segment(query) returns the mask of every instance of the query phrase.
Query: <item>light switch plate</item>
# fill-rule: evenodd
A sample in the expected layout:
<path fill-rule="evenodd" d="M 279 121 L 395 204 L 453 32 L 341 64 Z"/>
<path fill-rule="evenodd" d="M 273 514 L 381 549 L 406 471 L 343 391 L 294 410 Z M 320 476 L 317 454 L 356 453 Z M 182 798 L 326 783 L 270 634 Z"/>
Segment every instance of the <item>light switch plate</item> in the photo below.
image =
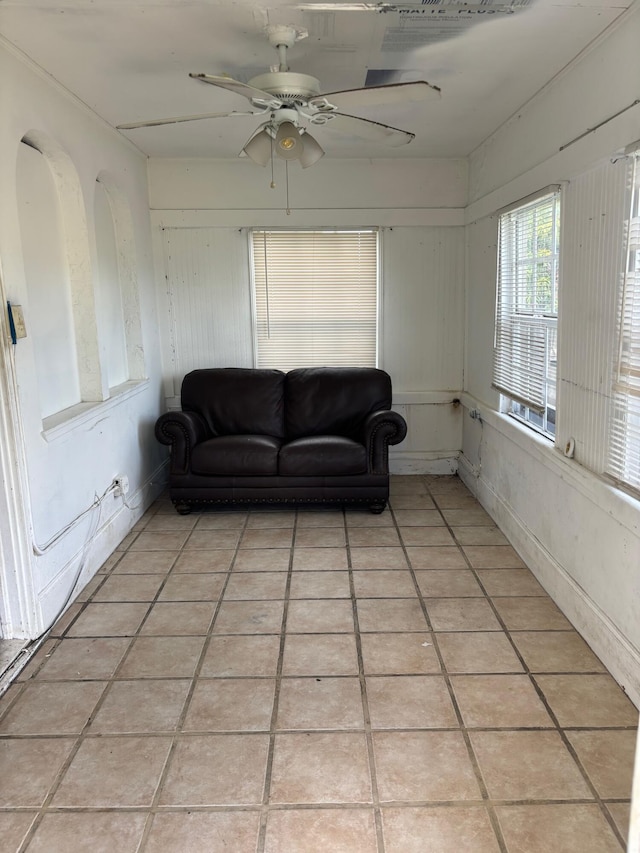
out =
<path fill-rule="evenodd" d="M 27 335 L 23 311 L 21 305 L 8 304 L 9 316 L 12 335 L 17 339 L 25 338 Z"/>

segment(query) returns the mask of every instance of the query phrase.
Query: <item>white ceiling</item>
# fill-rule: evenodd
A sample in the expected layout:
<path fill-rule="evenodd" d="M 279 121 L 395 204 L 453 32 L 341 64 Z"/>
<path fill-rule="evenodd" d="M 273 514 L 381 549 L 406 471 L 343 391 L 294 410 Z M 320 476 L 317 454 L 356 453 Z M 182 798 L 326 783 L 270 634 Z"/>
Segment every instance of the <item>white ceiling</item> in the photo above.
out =
<path fill-rule="evenodd" d="M 512 12 L 498 11 L 499 0 L 483 0 L 465 5 L 461 0 L 415 0 L 385 12 L 351 2 L 335 2 L 275 0 L 261 4 L 245 0 L 117 0 L 0 0 L 0 33 L 111 125 L 141 120 L 251 108 L 243 97 L 188 78 L 188 72 L 225 73 L 244 82 L 278 62 L 264 32 L 266 24 L 291 24 L 310 33 L 289 51 L 290 70 L 317 76 L 324 92 L 365 86 L 369 70 L 395 71 L 397 80 L 423 79 L 441 88 L 442 98 L 417 104 L 389 105 L 358 111 L 360 116 L 412 131 L 417 137 L 408 145 L 396 150 L 341 134 L 327 126 L 312 131 L 330 157 L 456 157 L 468 155 L 618 18 L 633 0 L 517 0 Z M 232 117 L 126 131 L 125 135 L 150 157 L 235 157 L 261 121 L 256 117 Z"/>

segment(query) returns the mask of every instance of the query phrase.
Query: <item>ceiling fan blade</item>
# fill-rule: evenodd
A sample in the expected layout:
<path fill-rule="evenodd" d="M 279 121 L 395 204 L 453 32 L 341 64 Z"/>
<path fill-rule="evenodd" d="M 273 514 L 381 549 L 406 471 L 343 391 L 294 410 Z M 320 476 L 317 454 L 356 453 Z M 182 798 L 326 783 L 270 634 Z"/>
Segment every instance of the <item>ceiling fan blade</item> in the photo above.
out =
<path fill-rule="evenodd" d="M 213 118 L 218 118 L 236 116 L 250 116 L 264 114 L 261 112 L 234 112 L 223 113 L 212 113 L 169 118 L 127 123 L 117 125 L 115 129 L 122 130 L 128 130 L 146 127 L 158 126 L 172 124 L 202 120 Z"/>
<path fill-rule="evenodd" d="M 202 73 L 189 73 L 190 78 L 223 88 L 241 95 L 262 106 L 273 108 L 278 108 L 283 105 L 282 101 L 269 93 L 228 77 L 210 75 Z"/>
<path fill-rule="evenodd" d="M 334 113 L 328 126 L 336 129 L 343 133 L 351 134 L 373 142 L 380 142 L 395 147 L 410 143 L 415 137 L 414 133 L 369 120 L 340 113 Z"/>
<path fill-rule="evenodd" d="M 418 102 L 440 96 L 440 89 L 424 81 L 392 84 L 327 93 L 309 100 L 309 104 L 321 110 L 326 110 L 333 106 L 340 110 L 381 105 L 411 102 Z"/>

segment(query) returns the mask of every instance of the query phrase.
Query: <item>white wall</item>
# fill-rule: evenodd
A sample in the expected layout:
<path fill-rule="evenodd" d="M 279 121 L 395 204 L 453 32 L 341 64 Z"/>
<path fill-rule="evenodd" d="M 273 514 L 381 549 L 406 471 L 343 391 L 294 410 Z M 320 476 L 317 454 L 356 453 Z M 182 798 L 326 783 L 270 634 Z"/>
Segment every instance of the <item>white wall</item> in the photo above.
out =
<path fill-rule="evenodd" d="M 481 207 L 502 206 L 513 193 L 519 198 L 538 188 L 550 171 L 560 174 L 566 179 L 581 172 L 602 155 L 607 156 L 625 138 L 630 142 L 638 139 L 638 106 L 626 109 L 639 98 L 640 61 L 638 42 L 640 26 L 640 9 L 636 3 L 586 49 L 470 156 L 469 199 L 471 218 L 476 218 Z M 571 144 L 589 129 L 596 127 L 596 131 Z M 618 113 L 622 113 L 610 123 L 605 121 Z"/>
<path fill-rule="evenodd" d="M 150 194 L 157 260 L 161 271 L 159 296 L 163 318 L 165 391 L 168 405 L 177 405 L 182 375 L 196 366 L 252 366 L 253 356 L 248 246 L 248 230 L 251 226 L 274 227 L 380 227 L 382 256 L 382 318 L 379 338 L 380 366 L 392 375 L 395 407 L 405 415 L 409 425 L 408 438 L 391 452 L 392 471 L 455 472 L 462 437 L 460 409 L 450 402 L 461 394 L 463 374 L 464 246 L 463 210 L 466 202 L 466 162 L 459 160 L 323 161 L 303 172 L 296 163 L 289 169 L 289 215 L 282 179 L 282 162 L 276 163 L 276 190 L 269 189 L 270 173 L 247 160 L 151 160 L 149 164 Z"/>
<path fill-rule="evenodd" d="M 165 453 L 153 438 L 153 424 L 161 408 L 161 370 L 150 235 L 145 161 L 136 150 L 44 75 L 5 47 L 0 45 L 0 100 L 4 108 L 0 131 L 0 248 L 2 303 L 22 304 L 28 335 L 14 346 L 9 341 L 7 320 L 3 315 L 0 366 L 0 405 L 3 425 L 2 480 L 0 507 L 0 557 L 1 627 L 3 636 L 36 637 L 56 615 L 80 569 L 82 587 L 121 540 L 157 492 Z M 16 172 L 18 151 L 24 136 L 56 154 L 46 162 L 72 213 L 63 251 L 76 290 L 73 306 L 81 403 L 68 409 L 42 404 L 36 372 L 36 353 L 40 340 L 34 291 L 27 286 L 35 246 L 23 244 L 18 211 Z M 109 349 L 92 306 L 99 281 L 93 203 L 98 177 L 112 183 L 125 201 L 127 226 L 119 261 L 124 280 L 127 333 L 131 346 L 129 380 L 115 394 L 109 391 L 109 368 L 101 354 Z M 42 556 L 35 553 L 93 503 L 119 473 L 130 479 L 129 510 L 120 499 L 109 496 L 98 512 L 91 512 Z"/>
<path fill-rule="evenodd" d="M 72 308 L 72 296 L 64 245 L 64 230 L 59 201 L 53 176 L 45 158 L 39 151 L 26 144 L 21 144 L 18 151 L 16 185 L 25 278 L 30 298 L 29 318 L 31 338 L 38 343 L 34 350 L 41 412 L 46 416 L 80 401 L 80 391 Z"/>
<path fill-rule="evenodd" d="M 479 407 L 483 423 L 465 417 L 460 473 L 494 517 L 549 592 L 636 703 L 640 705 L 640 589 L 637 578 L 640 561 L 640 504 L 580 464 L 580 458 L 567 459 L 549 443 L 498 412 L 498 395 L 491 387 L 491 371 L 496 271 L 497 209 L 552 183 L 569 182 L 563 200 L 564 235 L 577 233 L 574 224 L 603 222 L 607 192 L 583 192 L 583 176 L 591 170 L 612 168 L 610 161 L 614 154 L 640 137 L 640 106 L 635 106 L 563 150 L 561 146 L 635 101 L 640 73 L 640 9 L 636 8 L 588 51 L 473 154 L 470 164 L 471 201 L 467 211 L 467 244 L 465 408 Z M 593 244 L 589 243 L 592 263 L 586 266 L 574 245 L 565 257 L 561 287 L 568 288 L 564 305 L 585 305 L 585 312 L 608 311 L 618 278 L 606 275 L 608 258 L 593 256 Z M 561 314 L 558 333 L 574 334 L 574 341 L 562 341 L 562 347 L 585 347 L 588 322 L 564 323 Z M 570 429 L 579 444 L 581 424 L 574 418 Z"/>
<path fill-rule="evenodd" d="M 338 160 L 322 159 L 313 167 L 303 170 L 295 163 L 289 167 L 289 205 L 292 215 L 286 216 L 286 186 L 283 160 L 275 161 L 275 189 L 270 188 L 271 177 L 269 167 L 261 168 L 247 158 L 238 158 L 229 161 L 153 159 L 149 161 L 150 205 L 152 210 L 220 211 L 227 225 L 277 224 L 295 226 L 303 223 L 314 224 L 320 220 L 326 222 L 328 211 L 337 211 L 341 221 L 366 218 L 378 220 L 376 224 L 419 224 L 430 210 L 431 221 L 450 224 L 467 200 L 467 165 L 465 160 Z"/>
<path fill-rule="evenodd" d="M 113 388 L 129 380 L 130 374 L 128 362 L 123 307 L 118 260 L 118 238 L 107 190 L 102 182 L 96 181 L 94 207 L 96 246 L 96 256 L 98 261 L 96 303 L 98 323 L 103 329 L 101 337 L 105 345 L 102 350 L 106 364 L 107 386 Z"/>

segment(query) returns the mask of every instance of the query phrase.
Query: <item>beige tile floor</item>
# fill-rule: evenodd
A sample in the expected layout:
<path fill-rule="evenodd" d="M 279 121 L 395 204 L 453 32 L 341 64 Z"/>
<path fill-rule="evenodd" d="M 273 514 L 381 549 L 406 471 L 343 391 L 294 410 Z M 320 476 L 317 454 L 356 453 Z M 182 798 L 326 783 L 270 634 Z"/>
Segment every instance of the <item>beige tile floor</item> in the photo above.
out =
<path fill-rule="evenodd" d="M 378 517 L 365 511 L 275 510 L 176 514 L 166 498 L 156 503 L 86 588 L 0 703 L 0 850 L 54 853 L 173 853 L 415 853 L 603 853 L 624 850 L 637 719 L 635 708 L 545 593 L 489 517 L 457 478 L 393 477 L 390 508 Z"/>

